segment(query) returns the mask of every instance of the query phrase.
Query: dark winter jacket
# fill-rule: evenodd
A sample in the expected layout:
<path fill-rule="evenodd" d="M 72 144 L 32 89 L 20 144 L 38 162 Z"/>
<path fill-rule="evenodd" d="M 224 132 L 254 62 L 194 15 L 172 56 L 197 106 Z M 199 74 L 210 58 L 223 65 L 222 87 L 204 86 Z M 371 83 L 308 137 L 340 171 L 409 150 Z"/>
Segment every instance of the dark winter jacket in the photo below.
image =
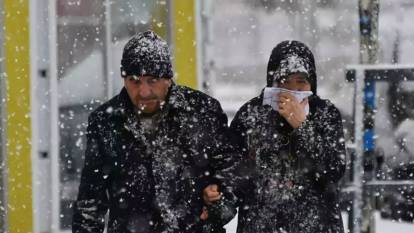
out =
<path fill-rule="evenodd" d="M 238 233 L 343 233 L 343 227 L 338 202 L 338 182 L 345 170 L 345 151 L 342 122 L 340 112 L 330 101 L 320 99 L 317 95 L 317 79 L 314 56 L 306 45 L 298 41 L 283 41 L 272 50 L 267 69 L 267 86 L 270 87 L 287 79 L 291 74 L 300 73 L 305 74 L 314 95 L 309 98 L 310 113 L 299 128 L 293 129 L 285 119 L 270 106 L 263 106 L 263 93 L 245 104 L 237 113 L 230 126 L 234 134 L 235 143 L 243 155 L 243 163 L 234 179 L 235 194 L 239 197 L 239 212 Z"/>
<path fill-rule="evenodd" d="M 201 197 L 202 189 L 209 183 L 217 182 L 211 178 L 215 170 L 221 170 L 228 165 L 225 157 L 226 145 L 227 117 L 223 112 L 218 101 L 200 92 L 173 84 L 169 91 L 166 103 L 162 111 L 159 125 L 154 135 L 145 135 L 140 127 L 140 120 L 124 88 L 120 94 L 101 106 L 90 115 L 87 133 L 87 146 L 78 197 L 74 205 L 73 232 L 103 232 L 105 215 L 109 209 L 108 233 L 126 233 L 130 232 L 155 233 L 159 232 L 190 233 L 201 232 L 201 222 L 199 218 L 203 204 Z M 224 232 L 220 226 L 215 232 Z"/>
<path fill-rule="evenodd" d="M 281 115 L 269 106 L 262 106 L 262 95 L 246 103 L 237 113 L 231 124 L 231 128 L 235 135 L 235 140 L 243 154 L 243 165 L 240 169 L 240 177 L 236 194 L 240 198 L 239 209 L 238 233 L 272 233 L 277 232 L 300 233 L 343 233 L 343 227 L 338 202 L 338 181 L 344 173 L 345 163 L 345 151 L 341 115 L 337 108 L 327 100 L 323 100 L 316 96 L 309 97 L 310 113 L 305 122 L 298 128 L 294 130 Z"/>

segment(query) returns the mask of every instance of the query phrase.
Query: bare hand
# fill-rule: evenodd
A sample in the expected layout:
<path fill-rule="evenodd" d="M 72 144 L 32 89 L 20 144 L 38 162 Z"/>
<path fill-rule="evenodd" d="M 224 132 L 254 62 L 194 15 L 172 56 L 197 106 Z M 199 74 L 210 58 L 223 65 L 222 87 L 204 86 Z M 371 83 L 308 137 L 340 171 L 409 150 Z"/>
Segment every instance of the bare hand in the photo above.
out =
<path fill-rule="evenodd" d="M 278 112 L 284 117 L 293 128 L 298 128 L 306 119 L 305 107 L 308 103 L 308 98 L 306 98 L 301 102 L 299 103 L 296 98 L 292 95 L 288 93 L 284 92 L 283 92 L 279 94 L 279 108 Z"/>
<path fill-rule="evenodd" d="M 208 219 L 208 211 L 206 207 L 203 207 L 202 214 L 201 212 L 200 219 L 204 221 Z"/>
<path fill-rule="evenodd" d="M 210 205 L 214 203 L 213 202 L 220 200 L 222 196 L 222 192 L 221 194 L 218 190 L 218 185 L 214 184 L 209 184 L 203 191 L 203 199 L 206 205 Z"/>

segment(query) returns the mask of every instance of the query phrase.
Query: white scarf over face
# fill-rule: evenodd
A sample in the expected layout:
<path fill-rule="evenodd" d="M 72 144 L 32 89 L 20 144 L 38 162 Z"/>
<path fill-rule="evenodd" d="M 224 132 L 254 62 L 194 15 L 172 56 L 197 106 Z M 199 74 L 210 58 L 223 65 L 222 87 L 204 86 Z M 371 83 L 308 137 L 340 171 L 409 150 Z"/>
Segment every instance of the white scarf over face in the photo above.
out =
<path fill-rule="evenodd" d="M 289 56 L 281 60 L 278 68 L 273 75 L 273 79 L 274 87 L 269 87 L 265 88 L 264 92 L 263 105 L 270 105 L 274 110 L 278 111 L 278 94 L 281 92 L 286 92 L 292 95 L 296 98 L 298 102 L 302 102 L 304 98 L 308 97 L 312 95 L 312 91 L 295 91 L 282 88 L 279 88 L 275 86 L 285 78 L 292 74 L 299 73 L 309 76 L 309 69 L 310 71 L 309 63 L 305 59 L 301 57 L 296 54 L 290 54 Z M 305 107 L 305 114 L 308 115 L 309 113 L 309 103 Z"/>
<path fill-rule="evenodd" d="M 276 111 L 279 109 L 278 105 L 278 101 L 279 97 L 278 98 L 279 93 L 284 92 L 294 95 L 298 102 L 302 102 L 304 98 L 311 96 L 313 93 L 310 91 L 294 91 L 282 88 L 274 87 L 266 87 L 264 91 L 263 100 L 263 105 L 269 105 Z M 305 114 L 308 115 L 309 113 L 309 102 L 305 107 Z"/>

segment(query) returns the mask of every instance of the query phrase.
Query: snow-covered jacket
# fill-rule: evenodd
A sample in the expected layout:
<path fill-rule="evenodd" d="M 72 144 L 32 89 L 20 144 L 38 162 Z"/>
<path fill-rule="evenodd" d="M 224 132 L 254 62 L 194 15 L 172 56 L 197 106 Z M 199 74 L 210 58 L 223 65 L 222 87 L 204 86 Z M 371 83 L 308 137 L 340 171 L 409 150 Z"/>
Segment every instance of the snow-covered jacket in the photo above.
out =
<path fill-rule="evenodd" d="M 272 233 L 276 232 L 299 233 L 343 233 L 343 226 L 338 201 L 338 182 L 344 173 L 345 165 L 345 150 L 342 125 L 340 112 L 333 104 L 314 95 L 309 97 L 310 113 L 304 123 L 298 129 L 293 129 L 281 115 L 270 107 L 262 105 L 263 94 L 247 102 L 237 113 L 230 126 L 234 134 L 235 144 L 239 145 L 243 156 L 243 166 L 240 167 L 235 192 L 239 199 L 239 215 L 237 233 Z"/>
<path fill-rule="evenodd" d="M 215 170 L 222 170 L 228 161 L 225 156 L 226 145 L 227 117 L 223 112 L 218 101 L 201 92 L 173 84 L 169 91 L 166 102 L 161 113 L 161 120 L 155 134 L 147 138 L 140 126 L 140 120 L 124 88 L 121 93 L 99 107 L 90 115 L 87 130 L 87 146 L 78 197 L 74 205 L 73 225 L 72 229 L 73 233 L 89 232 L 104 232 L 105 216 L 109 209 L 108 233 L 127 233 L 131 232 L 150 233 L 173 233 L 200 232 L 202 223 L 199 218 L 203 204 L 201 196 L 202 189 L 209 183 L 218 182 L 212 178 Z M 215 232 L 224 232 L 220 226 Z"/>

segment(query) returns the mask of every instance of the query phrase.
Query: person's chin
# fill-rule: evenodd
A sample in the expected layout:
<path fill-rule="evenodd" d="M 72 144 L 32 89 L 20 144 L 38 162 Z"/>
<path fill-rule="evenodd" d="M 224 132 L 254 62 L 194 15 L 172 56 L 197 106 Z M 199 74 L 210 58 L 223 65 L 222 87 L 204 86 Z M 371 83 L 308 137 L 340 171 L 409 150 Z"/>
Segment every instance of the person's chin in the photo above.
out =
<path fill-rule="evenodd" d="M 150 104 L 142 105 L 141 111 L 145 114 L 149 114 L 149 115 L 154 113 L 158 111 L 159 109 L 159 107 L 157 103 L 153 103 L 155 104 Z"/>

